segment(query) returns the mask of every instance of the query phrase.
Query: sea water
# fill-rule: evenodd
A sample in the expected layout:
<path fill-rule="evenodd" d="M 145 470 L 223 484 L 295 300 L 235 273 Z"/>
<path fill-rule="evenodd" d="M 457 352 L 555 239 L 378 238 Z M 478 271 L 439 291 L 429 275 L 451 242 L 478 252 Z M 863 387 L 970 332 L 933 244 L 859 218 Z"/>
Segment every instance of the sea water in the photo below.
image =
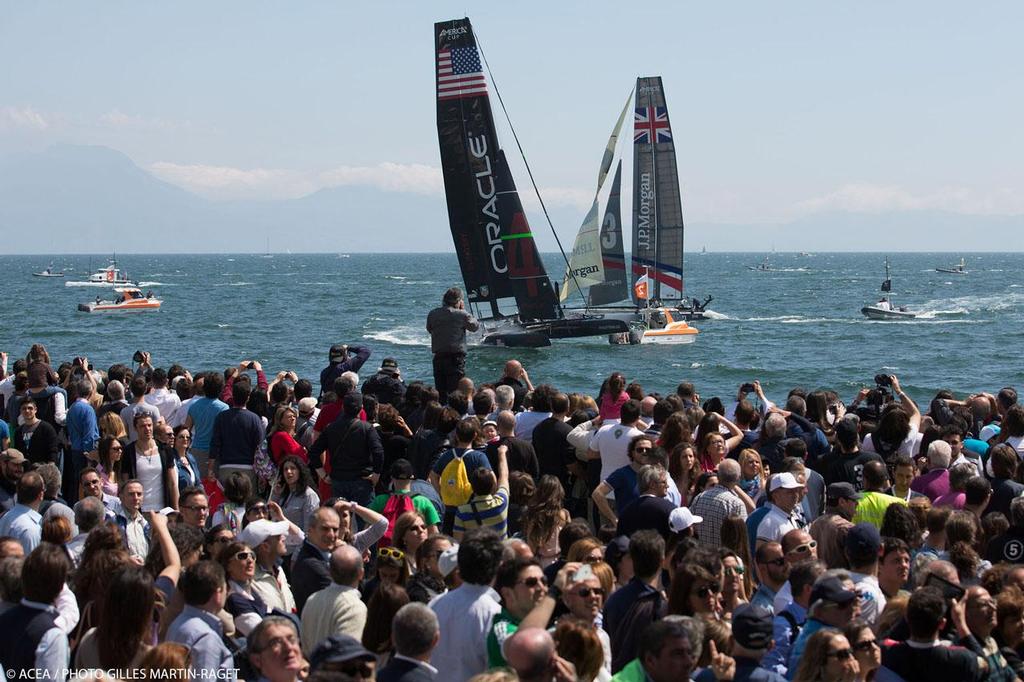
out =
<path fill-rule="evenodd" d="M 791 386 L 835 388 L 847 401 L 878 372 L 896 373 L 912 396 L 925 401 L 939 387 L 962 393 L 1024 385 L 1024 368 L 1019 358 L 1024 329 L 1024 254 L 965 254 L 967 276 L 935 272 L 956 263 L 962 254 L 892 254 L 893 302 L 923 313 L 918 319 L 896 322 L 866 320 L 859 308 L 877 301 L 884 274 L 883 254 L 773 254 L 768 273 L 747 269 L 763 260 L 763 254 L 714 253 L 686 256 L 685 284 L 687 296 L 713 295 L 714 319 L 693 323 L 701 332 L 692 345 L 612 346 L 604 337 L 559 341 L 544 349 L 471 348 L 467 362 L 467 373 L 479 382 L 498 379 L 505 359 L 520 358 L 535 383 L 549 382 L 564 390 L 595 392 L 604 378 L 617 369 L 649 391 L 672 391 L 681 380 L 694 381 L 702 396 L 732 396 L 739 384 L 759 378 L 771 398 L 782 401 Z M 454 254 L 332 254 L 120 255 L 118 264 L 164 301 L 161 311 L 132 314 L 92 314 L 76 312 L 76 304 L 111 294 L 107 289 L 64 287 L 66 279 L 81 279 L 106 262 L 102 257 L 0 256 L 4 281 L 0 318 L 0 348 L 14 357 L 23 355 L 32 343 L 44 342 L 55 359 L 86 355 L 97 368 L 128 361 L 136 349 L 150 351 L 158 367 L 178 362 L 192 370 L 221 369 L 247 359 L 261 360 L 268 374 L 287 368 L 315 382 L 333 343 L 368 344 L 374 355 L 360 374 L 369 377 L 384 356 L 397 358 L 406 380 L 431 379 L 431 356 L 424 318 L 449 286 L 462 285 Z M 68 273 L 65 279 L 31 277 L 51 262 Z M 544 255 L 549 273 L 562 272 L 559 255 Z"/>

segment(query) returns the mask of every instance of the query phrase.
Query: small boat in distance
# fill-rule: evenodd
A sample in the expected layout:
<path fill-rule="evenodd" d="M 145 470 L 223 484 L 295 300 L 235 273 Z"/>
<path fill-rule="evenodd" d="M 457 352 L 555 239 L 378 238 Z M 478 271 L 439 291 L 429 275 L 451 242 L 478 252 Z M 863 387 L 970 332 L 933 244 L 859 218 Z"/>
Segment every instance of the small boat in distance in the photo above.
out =
<path fill-rule="evenodd" d="M 889 296 L 892 287 L 889 269 L 888 258 L 885 262 L 886 277 L 881 286 L 883 295 L 877 303 L 862 307 L 861 312 L 866 318 L 877 320 L 903 320 L 916 318 L 918 313 L 909 310 L 904 306 L 897 307 L 893 305 Z"/>
<path fill-rule="evenodd" d="M 958 264 L 947 268 L 935 268 L 936 272 L 951 274 L 965 275 L 969 273 L 965 268 L 965 259 L 961 258 Z"/>
<path fill-rule="evenodd" d="M 89 276 L 88 281 L 69 281 L 65 282 L 65 286 L 74 287 L 85 286 L 102 287 L 135 286 L 138 283 L 128 278 L 127 272 L 121 271 L 117 266 L 116 258 L 111 260 L 106 267 L 98 270 Z"/>
<path fill-rule="evenodd" d="M 51 262 L 43 271 L 39 272 L 34 272 L 32 276 L 43 277 L 64 277 L 65 275 L 64 271 L 59 271 L 55 272 L 53 269 L 53 263 Z"/>
<path fill-rule="evenodd" d="M 766 255 L 763 261 L 759 264 L 755 266 L 750 265 L 746 266 L 748 270 L 764 272 L 774 271 L 770 264 L 769 256 Z"/>
<path fill-rule="evenodd" d="M 150 292 L 145 295 L 137 287 L 118 287 L 113 290 L 120 295 L 113 300 L 102 300 L 98 295 L 93 302 L 78 304 L 78 310 L 82 312 L 140 312 L 150 310 L 158 310 L 161 306 L 162 300 L 157 298 Z"/>

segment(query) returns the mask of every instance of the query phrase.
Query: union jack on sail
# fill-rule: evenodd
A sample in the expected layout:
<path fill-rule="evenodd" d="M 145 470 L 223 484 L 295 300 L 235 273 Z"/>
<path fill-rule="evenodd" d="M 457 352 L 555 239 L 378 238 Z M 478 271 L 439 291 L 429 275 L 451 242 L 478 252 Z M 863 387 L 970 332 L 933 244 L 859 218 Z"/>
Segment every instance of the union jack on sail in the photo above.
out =
<path fill-rule="evenodd" d="M 651 144 L 653 134 L 655 143 L 665 143 L 672 142 L 672 135 L 668 121 L 667 107 L 661 106 L 654 107 L 636 107 L 634 117 L 634 144 Z"/>

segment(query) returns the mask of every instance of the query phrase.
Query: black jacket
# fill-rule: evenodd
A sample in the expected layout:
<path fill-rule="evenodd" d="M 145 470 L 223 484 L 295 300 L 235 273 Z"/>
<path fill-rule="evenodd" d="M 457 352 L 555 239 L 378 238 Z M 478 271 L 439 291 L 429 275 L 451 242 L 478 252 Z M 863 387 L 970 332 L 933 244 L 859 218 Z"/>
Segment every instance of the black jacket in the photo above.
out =
<path fill-rule="evenodd" d="M 431 682 L 436 679 L 435 675 L 424 666 L 402 659 L 392 658 L 377 674 L 376 678 L 378 682 Z"/>
<path fill-rule="evenodd" d="M 370 424 L 359 419 L 343 416 L 329 425 L 311 446 L 308 455 L 311 462 L 321 461 L 321 456 L 325 451 L 330 453 L 331 479 L 339 481 L 350 481 L 364 478 L 372 473 L 381 473 L 383 468 L 383 447 L 377 430 Z"/>
<path fill-rule="evenodd" d="M 328 586 L 331 582 L 329 571 L 329 562 L 323 558 L 320 550 L 307 541 L 304 541 L 295 559 L 291 572 L 290 584 L 296 607 L 297 612 L 300 616 L 305 603 L 312 594 Z"/>
<path fill-rule="evenodd" d="M 386 372 L 379 372 L 364 382 L 361 393 L 375 396 L 379 403 L 397 406 L 402 402 L 406 389 L 405 383 L 401 380 Z"/>

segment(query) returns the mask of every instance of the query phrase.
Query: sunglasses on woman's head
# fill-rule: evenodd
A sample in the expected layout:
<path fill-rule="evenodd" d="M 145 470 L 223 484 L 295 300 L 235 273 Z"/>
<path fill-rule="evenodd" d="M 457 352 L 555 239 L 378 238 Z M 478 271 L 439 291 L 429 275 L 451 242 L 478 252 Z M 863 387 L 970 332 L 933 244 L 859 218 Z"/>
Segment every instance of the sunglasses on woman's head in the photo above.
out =
<path fill-rule="evenodd" d="M 382 547 L 378 549 L 378 556 L 382 558 L 391 558 L 397 560 L 404 560 L 405 554 L 403 551 L 393 547 Z"/>

